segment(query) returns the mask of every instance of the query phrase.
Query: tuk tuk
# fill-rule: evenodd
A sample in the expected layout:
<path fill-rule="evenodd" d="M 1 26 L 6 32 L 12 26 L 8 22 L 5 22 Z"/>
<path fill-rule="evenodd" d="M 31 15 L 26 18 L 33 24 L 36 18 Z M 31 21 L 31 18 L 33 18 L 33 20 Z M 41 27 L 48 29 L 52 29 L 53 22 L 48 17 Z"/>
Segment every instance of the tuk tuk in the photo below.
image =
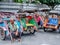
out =
<path fill-rule="evenodd" d="M 9 32 L 8 29 L 8 25 L 6 24 L 8 24 L 10 20 L 10 16 L 13 15 L 14 15 L 14 13 L 8 12 L 0 12 L 0 38 L 2 38 L 3 39 L 5 35 L 9 35 L 7 33 Z M 2 18 L 2 22 L 1 20 Z M 8 32 L 6 32 L 6 31 L 7 31 Z"/>
<path fill-rule="evenodd" d="M 58 17 L 55 16 L 58 16 L 53 14 L 49 16 L 53 16 L 52 17 L 48 17 L 48 16 L 45 18 L 43 26 L 44 28 L 44 32 L 49 31 L 45 29 L 51 29 L 49 30 L 54 31 L 59 30 L 60 33 L 59 26 L 59 22 Z M 55 17 L 53 17 L 54 15 Z"/>
<path fill-rule="evenodd" d="M 35 32 L 34 26 L 36 25 L 33 24 L 29 22 L 32 21 L 32 16 L 26 16 L 26 14 L 22 13 L 19 14 L 21 18 L 21 23 L 23 27 L 23 32 L 21 33 L 25 34 L 29 33 L 27 34 L 34 34 Z"/>

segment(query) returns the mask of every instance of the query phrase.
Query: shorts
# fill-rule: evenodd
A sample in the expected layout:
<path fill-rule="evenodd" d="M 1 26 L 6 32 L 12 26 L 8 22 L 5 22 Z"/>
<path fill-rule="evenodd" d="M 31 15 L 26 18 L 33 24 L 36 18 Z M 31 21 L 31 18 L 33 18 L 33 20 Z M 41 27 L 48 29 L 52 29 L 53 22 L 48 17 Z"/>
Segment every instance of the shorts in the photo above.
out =
<path fill-rule="evenodd" d="M 44 22 L 40 21 L 39 20 L 38 25 L 42 25 L 41 26 L 44 24 L 42 23 Z"/>
<path fill-rule="evenodd" d="M 40 21 L 39 20 L 38 25 L 40 25 Z"/>
<path fill-rule="evenodd" d="M 21 33 L 19 31 L 17 37 L 14 33 L 14 32 L 11 33 L 12 37 L 12 38 L 17 39 L 21 39 Z"/>

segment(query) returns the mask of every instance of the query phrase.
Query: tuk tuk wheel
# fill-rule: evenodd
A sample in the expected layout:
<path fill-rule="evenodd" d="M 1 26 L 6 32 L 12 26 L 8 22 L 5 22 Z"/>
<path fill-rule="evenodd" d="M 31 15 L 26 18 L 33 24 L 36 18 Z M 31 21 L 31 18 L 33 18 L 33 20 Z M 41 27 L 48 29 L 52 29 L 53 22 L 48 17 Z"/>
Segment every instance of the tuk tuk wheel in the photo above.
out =
<path fill-rule="evenodd" d="M 56 31 L 56 29 L 52 29 L 52 32 Z"/>
<path fill-rule="evenodd" d="M 4 33 L 3 29 L 0 28 L 0 39 L 3 39 L 5 34 Z"/>
<path fill-rule="evenodd" d="M 45 33 L 47 31 L 45 27 L 43 28 L 44 30 Z"/>
<path fill-rule="evenodd" d="M 34 34 L 35 33 L 35 29 L 33 28 L 30 29 L 30 34 Z"/>
<path fill-rule="evenodd" d="M 30 34 L 35 34 L 35 30 L 31 31 L 30 30 Z"/>
<path fill-rule="evenodd" d="M 60 34 L 60 25 L 58 29 L 59 31 Z"/>

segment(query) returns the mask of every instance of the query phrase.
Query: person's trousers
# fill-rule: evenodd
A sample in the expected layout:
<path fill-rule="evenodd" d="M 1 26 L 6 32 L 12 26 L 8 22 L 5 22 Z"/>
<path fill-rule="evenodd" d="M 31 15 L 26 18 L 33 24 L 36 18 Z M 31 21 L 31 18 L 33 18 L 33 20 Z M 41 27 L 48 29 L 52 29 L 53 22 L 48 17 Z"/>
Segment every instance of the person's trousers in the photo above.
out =
<path fill-rule="evenodd" d="M 12 34 L 11 32 L 12 38 L 17 39 L 21 39 L 21 32 L 18 32 L 18 35 L 15 35 L 13 31 Z"/>

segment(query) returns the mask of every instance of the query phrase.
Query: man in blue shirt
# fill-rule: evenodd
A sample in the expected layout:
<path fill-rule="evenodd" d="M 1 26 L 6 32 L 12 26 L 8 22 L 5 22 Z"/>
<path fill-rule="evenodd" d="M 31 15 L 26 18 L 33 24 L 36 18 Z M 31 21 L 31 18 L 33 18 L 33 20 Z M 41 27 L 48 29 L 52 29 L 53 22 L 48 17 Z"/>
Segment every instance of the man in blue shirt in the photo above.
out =
<path fill-rule="evenodd" d="M 20 24 L 21 21 L 19 16 L 17 16 L 16 19 L 15 23 L 17 26 L 19 34 L 20 32 L 20 38 L 21 36 L 22 31 L 21 26 L 21 22 Z"/>

